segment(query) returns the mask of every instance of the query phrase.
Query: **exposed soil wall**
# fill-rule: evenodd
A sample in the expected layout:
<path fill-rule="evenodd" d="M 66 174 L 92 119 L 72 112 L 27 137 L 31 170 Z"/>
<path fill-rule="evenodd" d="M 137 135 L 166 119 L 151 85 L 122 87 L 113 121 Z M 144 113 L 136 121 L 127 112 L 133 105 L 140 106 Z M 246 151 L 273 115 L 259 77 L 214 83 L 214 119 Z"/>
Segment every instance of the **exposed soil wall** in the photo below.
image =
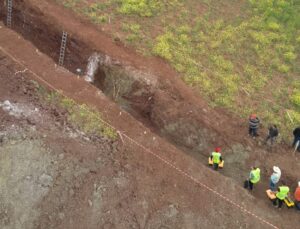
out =
<path fill-rule="evenodd" d="M 80 27 L 80 32 L 71 22 L 66 26 L 68 20 L 73 17 L 66 16 L 65 21 L 60 21 L 49 12 L 41 10 L 38 5 L 31 4 L 35 1 L 22 0 L 14 1 L 13 18 L 13 24 L 12 28 L 34 44 L 40 52 L 45 53 L 57 62 L 59 55 L 62 31 L 66 31 L 69 33 L 64 67 L 76 74 L 76 68 L 85 69 L 90 55 L 96 52 L 108 60 L 101 67 L 96 76 L 95 85 L 127 111 L 154 131 L 164 137 L 175 145 L 191 155 L 199 159 L 206 164 L 209 152 L 217 145 L 224 148 L 227 169 L 222 172 L 240 182 L 244 179 L 240 174 L 248 174 L 249 166 L 255 164 L 262 167 L 267 174 L 272 167 L 272 160 L 267 164 L 268 157 L 262 148 L 257 147 L 257 143 L 245 138 L 247 129 L 246 124 L 241 126 L 237 118 L 233 118 L 209 107 L 198 97 L 193 96 L 191 90 L 182 85 L 180 80 L 171 75 L 163 75 L 166 71 L 161 70 L 161 75 L 155 74 L 147 70 L 142 71 L 130 66 L 122 59 L 116 59 L 103 52 L 101 46 L 107 45 L 97 41 L 98 31 Z M 6 8 L 3 0 L 0 10 L 0 16 L 5 22 Z"/>
<path fill-rule="evenodd" d="M 198 186 L 155 158 L 142 152 L 140 148 L 130 144 L 115 144 L 100 137 L 92 138 L 73 128 L 66 120 L 65 113 L 60 109 L 40 99 L 37 86 L 29 80 L 35 78 L 30 72 L 14 74 L 22 67 L 10 59 L 0 49 L 0 104 L 7 99 L 14 102 L 14 106 L 31 111 L 37 108 L 36 112 L 25 112 L 21 117 L 16 117 L 0 106 L 0 201 L 0 229 L 39 229 L 44 228 L 67 229 L 78 229 L 87 228 L 91 229 L 164 228 L 210 228 L 212 221 L 215 228 L 269 228 L 268 226 L 222 200 L 217 196 Z M 226 190 L 234 197 L 233 201 L 249 198 L 247 193 L 241 187 L 234 185 L 228 187 L 228 179 L 223 179 L 215 173 L 206 169 L 194 160 L 187 157 L 172 147 L 172 155 L 176 165 L 188 168 L 188 172 L 218 190 Z M 54 82 L 56 77 L 55 68 L 45 55 L 35 56 L 35 47 L 26 42 L 11 31 L 2 28 L 0 35 L 0 46 L 7 48 L 19 41 L 18 50 L 26 50 L 34 61 L 48 67 L 39 69 L 53 77 L 48 82 Z M 296 218 L 289 219 L 287 212 L 278 213 L 272 208 L 272 215 L 266 214 L 268 205 L 254 203 L 253 198 L 247 204 L 248 209 L 281 228 L 295 228 L 298 222 Z M 70 79 L 71 74 L 64 72 L 57 77 L 73 86 L 77 79 Z M 122 115 L 131 126 L 130 131 L 140 129 L 133 118 L 127 115 Z M 165 154 L 170 145 L 164 141 L 160 141 L 161 157 L 168 158 Z M 117 108 L 104 97 L 97 100 L 100 105 L 108 104 Z M 14 55 L 28 63 L 18 51 L 19 55 Z M 10 37 L 10 41 L 3 41 L 3 36 Z M 96 89 L 88 85 L 94 93 Z M 87 85 L 78 85 L 82 89 Z M 112 116 L 119 113 L 111 112 Z"/>
<path fill-rule="evenodd" d="M 105 92 L 108 96 L 116 101 L 123 108 L 157 132 L 163 134 L 180 146 L 186 147 L 191 150 L 200 152 L 207 148 L 210 143 L 214 144 L 215 140 L 215 134 L 207 130 L 200 120 L 187 119 L 187 115 L 191 116 L 193 111 L 187 114 L 183 114 L 187 109 L 182 109 L 187 101 L 182 97 L 180 92 L 175 89 L 169 90 L 169 86 L 158 82 L 156 75 L 146 74 L 131 67 L 122 65 L 117 61 L 111 59 L 106 65 L 101 67 L 96 76 L 95 85 Z M 48 55 L 57 62 L 59 55 L 62 31 L 65 30 L 69 33 L 64 66 L 69 70 L 75 73 L 77 68 L 85 70 L 88 58 L 92 53 L 97 52 L 105 56 L 102 52 L 83 42 L 74 34 L 73 34 L 39 10 L 23 0 L 14 3 L 13 14 L 13 29 L 20 33 L 23 37 L 34 43 L 38 50 Z M 5 21 L 5 7 L 2 7 L 1 16 Z M 208 142 L 207 138 L 211 139 Z"/>
<path fill-rule="evenodd" d="M 58 63 L 59 53 L 61 41 L 62 32 L 65 28 L 56 23 L 54 23 L 42 12 L 28 6 L 25 1 L 21 0 L 13 2 L 12 24 L 12 28 L 22 35 L 25 39 L 29 40 L 34 43 L 38 50 L 45 53 Z M 91 51 L 86 45 L 73 37 L 72 34 L 69 34 L 65 61 L 64 63 L 66 68 L 75 73 L 76 68 L 74 67 L 82 68 L 85 66 L 88 56 Z M 6 1 L 2 1 L 4 6 L 0 8 L 1 13 L 0 14 L 2 20 L 6 22 Z"/>

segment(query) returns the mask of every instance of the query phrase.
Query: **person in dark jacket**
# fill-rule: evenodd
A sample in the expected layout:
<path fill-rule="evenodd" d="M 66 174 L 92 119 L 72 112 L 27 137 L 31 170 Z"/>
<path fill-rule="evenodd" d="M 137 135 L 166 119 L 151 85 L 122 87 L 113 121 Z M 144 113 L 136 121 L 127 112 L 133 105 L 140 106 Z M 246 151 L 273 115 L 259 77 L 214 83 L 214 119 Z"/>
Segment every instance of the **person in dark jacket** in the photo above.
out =
<path fill-rule="evenodd" d="M 297 146 L 295 145 L 298 145 L 297 150 L 300 152 L 300 127 L 296 127 L 298 128 L 295 128 L 293 132 L 294 138 L 294 140 L 292 146 L 295 147 Z M 299 140 L 299 143 L 296 142 L 298 142 Z"/>
<path fill-rule="evenodd" d="M 249 135 L 253 137 L 254 139 L 257 135 L 258 136 L 257 130 L 258 130 L 260 124 L 260 120 L 259 119 L 256 115 L 257 114 L 252 114 L 251 116 L 250 114 L 249 121 Z"/>
<path fill-rule="evenodd" d="M 277 137 L 279 133 L 278 129 L 276 125 L 272 124 L 268 129 L 269 133 L 268 131 L 268 135 L 265 141 L 267 143 L 270 139 L 271 145 L 273 145 L 274 141 L 275 143 L 276 137 Z"/>

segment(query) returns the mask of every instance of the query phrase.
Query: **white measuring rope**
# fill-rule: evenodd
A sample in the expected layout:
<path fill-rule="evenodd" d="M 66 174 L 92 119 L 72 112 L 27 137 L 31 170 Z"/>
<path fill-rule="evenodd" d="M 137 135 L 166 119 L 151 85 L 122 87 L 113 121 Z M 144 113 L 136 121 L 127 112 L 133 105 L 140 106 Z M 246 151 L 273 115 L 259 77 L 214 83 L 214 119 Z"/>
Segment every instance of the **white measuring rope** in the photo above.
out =
<path fill-rule="evenodd" d="M 24 70 L 16 71 L 15 74 L 16 75 L 20 73 L 24 73 L 29 69 L 25 68 Z"/>
<path fill-rule="evenodd" d="M 213 193 L 227 202 L 241 210 L 249 215 L 253 216 L 255 218 L 265 224 L 275 229 L 279 229 L 280 228 L 276 226 L 260 217 L 238 204 L 228 198 L 212 188 L 201 182 L 181 169 L 175 166 L 174 164 L 155 153 L 149 149 L 145 147 L 127 135 L 123 133 L 115 127 L 111 125 L 111 124 L 100 118 L 99 118 L 102 122 L 116 131 L 120 137 L 122 136 L 127 139 L 134 144 L 138 146 L 148 153 L 152 155 L 170 167 L 174 169 L 179 173 L 193 182 L 202 187 Z M 47 85 L 47 86 L 55 91 L 64 97 L 68 98 L 62 91 L 56 88 L 47 81 L 45 80 L 34 72 L 29 69 L 27 70 L 31 73 L 38 79 Z M 27 69 L 25 65 L 20 61 L 18 60 L 2 47 L 0 45 L 0 50 L 10 57 L 14 61 Z"/>

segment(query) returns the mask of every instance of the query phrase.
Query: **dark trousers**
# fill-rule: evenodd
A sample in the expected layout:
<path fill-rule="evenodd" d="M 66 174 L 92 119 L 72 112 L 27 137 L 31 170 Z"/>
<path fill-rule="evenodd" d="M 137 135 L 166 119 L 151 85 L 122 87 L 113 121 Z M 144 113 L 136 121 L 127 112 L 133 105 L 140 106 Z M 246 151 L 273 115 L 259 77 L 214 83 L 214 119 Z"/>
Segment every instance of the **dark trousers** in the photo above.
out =
<path fill-rule="evenodd" d="M 277 137 L 273 136 L 268 135 L 265 141 L 266 143 L 270 140 L 272 146 L 274 142 L 275 142 L 276 138 Z"/>
<path fill-rule="evenodd" d="M 217 163 L 213 163 L 213 168 L 214 170 L 218 170 L 219 164 Z"/>
<path fill-rule="evenodd" d="M 253 190 L 253 185 L 254 185 L 249 179 L 249 189 L 252 190 Z"/>
<path fill-rule="evenodd" d="M 300 210 L 300 201 L 295 201 L 295 205 L 297 210 Z"/>
<path fill-rule="evenodd" d="M 283 201 L 285 200 L 281 200 L 277 198 L 273 200 L 273 204 L 274 206 L 278 206 L 278 208 L 281 208 L 283 204 Z"/>
<path fill-rule="evenodd" d="M 253 137 L 254 137 L 258 136 L 257 132 L 257 128 L 253 128 L 249 127 L 249 135 Z"/>

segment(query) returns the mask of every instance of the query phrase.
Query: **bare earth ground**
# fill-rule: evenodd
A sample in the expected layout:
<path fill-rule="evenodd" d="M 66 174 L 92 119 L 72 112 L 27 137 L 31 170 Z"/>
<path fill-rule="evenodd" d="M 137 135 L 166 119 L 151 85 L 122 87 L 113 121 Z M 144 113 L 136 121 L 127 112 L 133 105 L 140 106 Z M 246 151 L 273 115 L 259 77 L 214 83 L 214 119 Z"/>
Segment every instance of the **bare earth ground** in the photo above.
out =
<path fill-rule="evenodd" d="M 291 157 L 292 152 L 290 146 L 282 144 L 271 152 L 268 147 L 262 146 L 261 142 L 265 136 L 266 129 L 261 131 L 261 137 L 254 141 L 247 136 L 247 121 L 238 118 L 226 111 L 212 109 L 188 87 L 181 81 L 174 70 L 159 58 L 147 58 L 139 56 L 131 50 L 114 41 L 109 37 L 90 23 L 78 17 L 52 1 L 23 0 L 16 4 L 14 29 L 21 33 L 26 39 L 33 41 L 39 50 L 31 56 L 27 52 L 27 47 L 22 48 L 15 54 L 30 63 L 34 63 L 35 55 L 41 55 L 40 51 L 47 53 L 52 59 L 57 60 L 60 41 L 60 37 L 55 33 L 55 29 L 60 32 L 64 29 L 68 30 L 71 44 L 68 46 L 65 66 L 73 71 L 77 67 L 85 68 L 87 58 L 91 55 L 91 49 L 104 53 L 119 61 L 123 64 L 132 66 L 154 75 L 159 83 L 153 98 L 154 102 L 150 118 L 153 126 L 160 131 L 162 135 L 177 146 L 188 146 L 182 148 L 185 152 L 206 163 L 208 153 L 217 145 L 222 145 L 229 168 L 223 173 L 241 183 L 244 178 L 239 174 L 247 174 L 251 166 L 255 164 L 261 167 L 265 176 L 269 176 L 273 165 L 279 165 L 284 171 L 284 178 L 288 180 L 293 188 L 299 178 L 294 171 L 300 169 L 300 164 Z M 76 96 L 84 92 L 77 91 L 77 86 L 61 85 L 60 78 L 51 76 L 56 86 L 63 90 L 67 88 Z M 33 66 L 45 75 L 46 65 Z M 109 118 L 114 124 L 120 121 Z M 83 44 L 81 49 L 73 49 L 77 46 Z M 93 100 L 92 104 L 99 104 L 97 100 Z M 4 34 L 1 42 L 6 43 Z M 61 73 L 60 69 L 56 69 L 56 73 Z M 10 44 L 12 51 L 15 44 Z M 84 91 L 91 89 L 87 86 Z M 41 26 L 44 22 L 48 26 Z M 268 183 L 266 178 L 265 186 Z M 23 11 L 27 13 L 23 15 Z"/>
<path fill-rule="evenodd" d="M 78 135 L 76 131 L 62 125 L 63 116 L 53 108 L 46 107 L 36 98 L 34 86 L 28 82 L 27 77 L 38 80 L 35 75 L 27 73 L 14 73 L 25 68 L 15 63 L 1 51 L 1 68 L 0 101 L 9 100 L 35 111 L 32 116 L 16 118 L 0 110 L 2 139 L 0 159 L 1 167 L 1 196 L 0 228 L 271 228 L 268 225 L 238 208 L 202 186 L 196 185 L 194 180 L 204 182 L 230 199 L 281 228 L 294 228 L 298 223 L 297 216 L 294 211 L 287 212 L 286 208 L 279 214 L 267 201 L 258 203 L 255 198 L 229 179 L 209 170 L 150 132 L 127 114 L 120 115 L 120 110 L 93 87 L 76 78 L 71 74 L 55 68 L 53 62 L 42 54 L 38 56 L 29 53 L 35 50 L 29 43 L 19 40 L 19 51 L 8 43 L 15 44 L 14 39 L 18 39 L 14 33 L 6 30 L 7 42 L 0 42 L 18 58 L 24 55 L 30 56 L 24 63 L 29 68 L 33 67 L 36 72 L 54 85 L 81 101 L 96 105 L 117 126 L 145 146 L 158 153 L 162 157 L 172 161 L 175 165 L 193 176 L 195 180 L 188 179 L 185 175 L 170 167 L 135 145 L 130 144 L 126 139 L 124 143 L 119 140 L 118 144 L 103 140 L 92 142 Z M 60 84 L 59 81 L 68 81 L 68 84 Z"/>
<path fill-rule="evenodd" d="M 240 171 L 240 161 L 245 161 L 249 167 L 255 161 L 266 164 L 269 168 L 278 163 L 283 169 L 284 175 L 293 185 L 298 175 L 294 173 L 299 169 L 299 163 L 291 158 L 287 147 L 282 147 L 271 154 L 260 148 L 255 151 L 257 144 L 236 133 L 237 127 L 246 129 L 242 122 L 232 123 L 229 116 L 221 115 L 210 109 L 174 77 L 176 73 L 159 60 L 153 59 L 146 61 L 130 51 L 114 43 L 104 35 L 94 31 L 90 25 L 78 34 L 98 48 L 137 67 L 153 71 L 171 88 L 181 93 L 184 99 L 172 110 L 167 110 L 161 120 L 172 117 L 172 112 L 182 109 L 188 110 L 196 104 L 198 110 L 207 109 L 213 113 L 209 117 L 202 111 L 193 115 L 202 117 L 206 128 L 217 130 L 219 125 L 225 123 L 226 127 L 214 141 L 221 143 L 223 136 L 227 137 L 224 143 L 229 147 L 233 142 L 235 150 L 225 155 L 227 162 L 235 166 L 225 168 L 222 172 L 234 180 L 216 174 L 154 134 L 110 101 L 99 91 L 63 69 L 54 67 L 54 62 L 16 34 L 4 28 L 0 29 L 0 46 L 22 62 L 23 66 L 16 64 L 2 51 L 0 57 L 1 68 L 0 103 L 7 99 L 18 104 L 24 104 L 31 110 L 35 111 L 32 117 L 13 118 L 0 109 L 4 138 L 1 148 L 1 204 L 3 199 L 0 216 L 1 222 L 4 228 L 263 228 L 268 226 L 250 215 L 244 213 L 234 206 L 176 171 L 132 144 L 126 138 L 124 143 L 112 143 L 105 140 L 98 142 L 90 142 L 73 130 L 62 125 L 63 116 L 45 106 L 35 97 L 34 87 L 21 77 L 36 79 L 46 86 L 50 85 L 30 73 L 14 75 L 16 71 L 22 70 L 26 67 L 32 70 L 56 88 L 63 90 L 65 94 L 81 102 L 96 106 L 110 122 L 143 145 L 174 163 L 180 168 L 250 210 L 281 228 L 292 228 L 298 226 L 299 216 L 296 212 L 285 209 L 279 215 L 266 198 L 264 191 L 267 186 L 269 170 L 263 171 L 263 183 L 250 195 L 239 186 L 247 174 L 249 168 Z M 61 18 L 67 27 L 75 33 L 85 22 L 72 21 L 72 15 L 53 5 L 39 2 L 37 6 Z M 158 108 L 163 110 L 171 101 L 166 99 L 161 101 Z M 161 97 L 168 97 L 166 92 Z M 8 179 L 12 174 L 15 179 Z M 244 152 L 245 145 L 249 149 Z M 20 166 L 24 164 L 33 166 Z"/>
<path fill-rule="evenodd" d="M 223 225 L 227 228 L 236 225 L 248 225 L 246 218 L 236 210 L 236 214 L 243 216 L 241 222 L 237 222 L 229 220 L 223 223 L 219 214 L 226 214 L 226 210 L 231 206 L 222 207 L 222 202 L 204 199 L 201 195 L 205 195 L 205 190 L 200 190 L 184 180 L 178 179 L 172 170 L 145 155 L 141 155 L 131 146 L 121 147 L 104 139 L 92 143 L 87 137 L 83 138 L 77 131 L 61 124 L 64 117 L 53 107 L 47 107 L 38 99 L 35 86 L 25 77 L 20 73 L 14 74 L 20 68 L 1 52 L 1 76 L 0 101 L 8 100 L 25 111 L 19 117 L 15 117 L 0 109 L 1 124 L 0 173 L 1 189 L 0 196 L 1 202 L 0 222 L 1 228 L 202 228 L 212 228 Z M 215 226 L 209 226 L 211 219 L 215 222 Z M 26 109 L 34 112 L 27 114 Z M 213 209 L 215 205 L 219 210 Z M 205 204 L 206 208 L 201 208 Z"/>

